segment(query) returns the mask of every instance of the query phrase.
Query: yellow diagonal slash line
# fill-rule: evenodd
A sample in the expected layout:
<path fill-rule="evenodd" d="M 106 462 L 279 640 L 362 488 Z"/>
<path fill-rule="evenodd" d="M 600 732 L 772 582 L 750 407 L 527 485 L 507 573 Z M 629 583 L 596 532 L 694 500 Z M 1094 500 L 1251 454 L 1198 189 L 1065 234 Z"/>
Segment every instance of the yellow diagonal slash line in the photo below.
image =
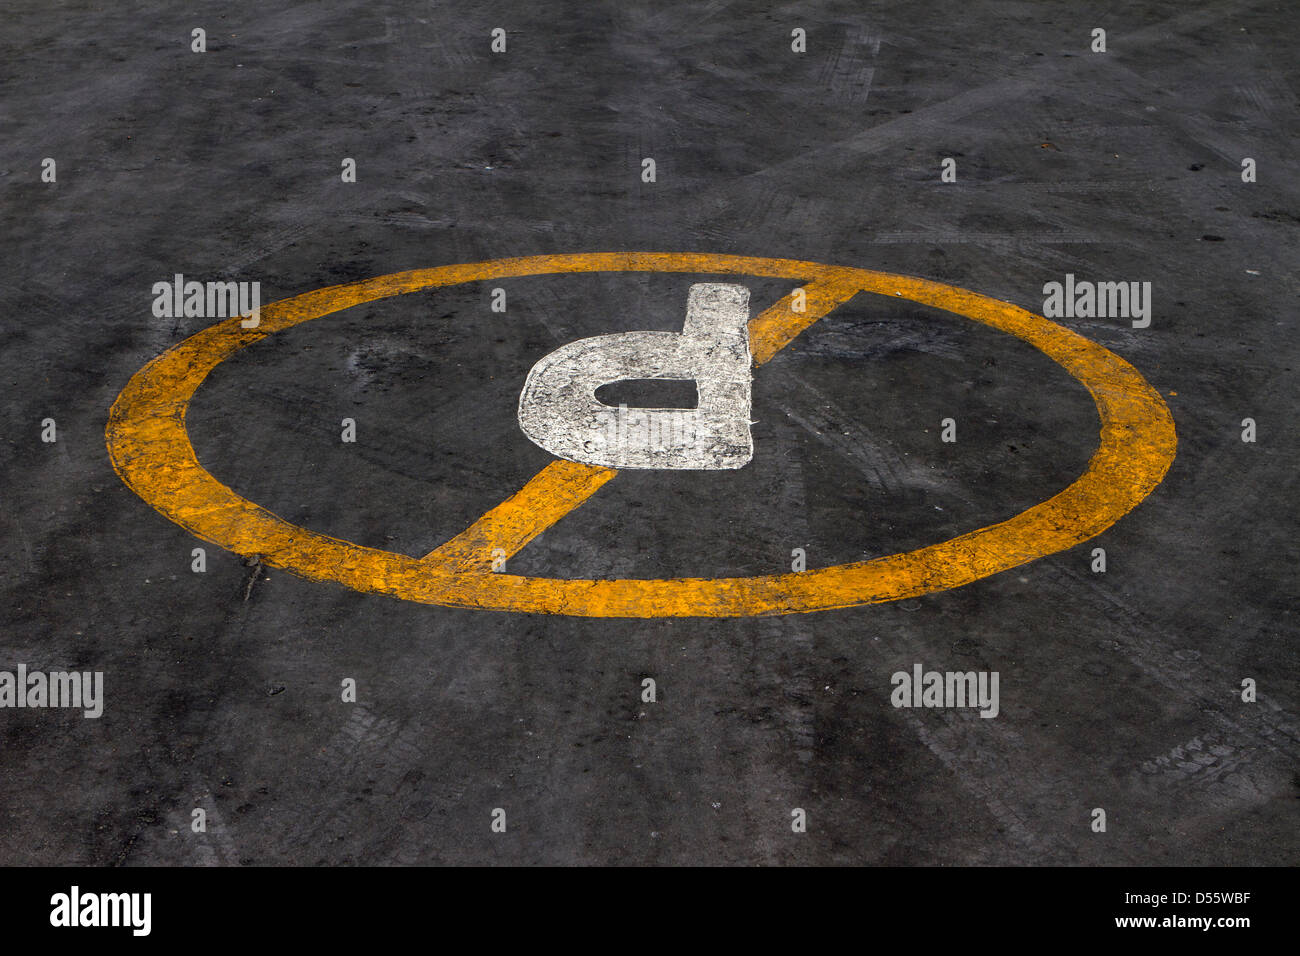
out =
<path fill-rule="evenodd" d="M 441 570 L 463 573 L 491 571 L 494 555 L 509 558 L 571 511 L 580 506 L 618 473 L 616 469 L 558 459 L 545 467 L 516 494 L 488 512 L 467 529 L 421 559 Z M 749 321 L 748 329 L 754 365 L 764 365 L 801 332 L 860 291 L 860 280 L 830 273 L 804 286 L 805 310 L 797 313 L 792 307 L 796 292 L 790 293 Z"/>
<path fill-rule="evenodd" d="M 485 514 L 466 530 L 425 556 L 424 562 L 433 562 L 448 570 L 463 572 L 491 570 L 494 550 L 501 549 L 507 558 L 518 552 L 529 542 L 586 500 L 618 473 L 616 469 L 557 459 L 545 467 L 516 494 Z"/>

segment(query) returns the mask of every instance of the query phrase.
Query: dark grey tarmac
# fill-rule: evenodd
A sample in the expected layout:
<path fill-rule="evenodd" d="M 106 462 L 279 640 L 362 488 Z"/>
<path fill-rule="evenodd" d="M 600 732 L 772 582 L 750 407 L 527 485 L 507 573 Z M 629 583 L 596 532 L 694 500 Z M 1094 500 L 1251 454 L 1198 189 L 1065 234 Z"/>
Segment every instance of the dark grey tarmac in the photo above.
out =
<path fill-rule="evenodd" d="M 1300 10 L 1286 2 L 989 3 L 110 3 L 14 1 L 0 17 L 0 316 L 3 328 L 0 524 L 0 668 L 104 671 L 105 712 L 97 721 L 65 710 L 0 709 L 0 864 L 1295 864 L 1300 850 L 1300 630 L 1297 626 L 1297 428 Z M 627 250 L 785 257 L 923 276 L 1041 311 L 1044 284 L 1065 278 L 1152 282 L 1151 327 L 1113 318 L 1059 321 L 1134 363 L 1171 406 L 1179 454 L 1161 487 L 1096 541 L 952 591 L 889 604 L 806 615 L 730 620 L 594 620 L 425 606 L 306 580 L 209 546 L 206 574 L 189 569 L 196 539 L 133 494 L 114 473 L 103 440 L 108 408 L 137 369 L 214 319 L 154 317 L 152 285 L 173 277 L 260 282 L 264 304 L 325 286 L 416 268 L 535 254 Z M 510 572 L 559 577 L 707 577 L 785 573 L 797 547 L 814 568 L 908 550 L 1006 519 L 1069 485 L 1097 448 L 1097 413 L 1085 389 L 1029 345 L 949 313 L 864 294 L 820 322 L 754 375 L 754 461 L 737 472 L 626 472 L 510 561 Z M 718 277 L 600 274 L 481 283 L 387 299 L 276 334 L 223 364 L 198 392 L 188 422 L 197 457 L 222 482 L 293 523 L 363 544 L 419 556 L 459 532 L 552 460 L 520 432 L 515 409 L 526 372 L 545 354 L 580 337 L 632 329 L 680 330 L 688 285 Z M 1001 713 L 893 708 L 891 673 L 925 669 L 998 671 Z M 790 283 L 747 279 L 756 308 L 777 300 Z M 341 418 L 357 420 L 357 443 L 339 441 Z M 488 307 L 496 284 L 508 289 L 507 313 Z M 943 417 L 958 421 L 957 443 L 939 441 Z M 342 679 L 357 680 L 357 703 L 340 701 Z M 207 53 L 190 52 L 193 28 L 206 29 Z M 357 182 L 341 182 L 342 158 L 356 158 Z M 943 158 L 956 158 L 957 182 L 940 182 Z M 807 811 L 807 833 L 791 832 L 792 808 Z M 492 28 L 506 30 L 507 52 L 491 53 Z M 807 53 L 791 52 L 792 29 L 806 29 Z M 41 442 L 42 419 L 57 420 L 57 442 Z M 43 158 L 56 159 L 57 182 L 41 182 Z"/>

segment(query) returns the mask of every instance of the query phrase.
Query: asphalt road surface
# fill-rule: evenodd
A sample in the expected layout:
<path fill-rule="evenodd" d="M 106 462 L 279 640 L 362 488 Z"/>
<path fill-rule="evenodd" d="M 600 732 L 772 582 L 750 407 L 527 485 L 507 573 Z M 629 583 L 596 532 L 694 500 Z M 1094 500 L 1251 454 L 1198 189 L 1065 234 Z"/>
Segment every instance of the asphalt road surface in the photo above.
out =
<path fill-rule="evenodd" d="M 102 717 L 54 707 L 0 708 L 0 862 L 8 864 L 1295 864 L 1300 843 L 1296 468 L 1299 16 L 1286 2 L 992 3 L 301 3 L 97 4 L 17 0 L 0 24 L 0 287 L 4 439 L 0 444 L 0 671 L 103 673 Z M 1149 283 L 1150 318 L 1066 316 L 1052 320 L 1133 364 L 1172 413 L 1178 451 L 1162 483 L 1098 537 L 958 587 L 839 610 L 730 617 L 600 617 L 442 606 L 357 588 L 221 547 L 164 516 L 115 473 L 104 433 L 114 401 L 145 363 L 223 318 L 155 315 L 155 282 L 259 282 L 261 304 L 408 270 L 542 254 L 701 253 L 787 259 L 921 277 L 1041 313 L 1051 281 Z M 1008 520 L 1070 486 L 1099 448 L 1099 413 L 1089 390 L 1035 346 L 970 318 L 891 294 L 858 293 L 753 372 L 753 460 L 738 470 L 624 470 L 489 574 L 569 579 L 712 579 L 788 574 L 799 548 L 811 570 L 910 551 Z M 457 536 L 556 460 L 520 431 L 517 405 L 527 372 L 549 352 L 589 335 L 682 328 L 691 283 L 743 283 L 756 315 L 793 290 L 789 277 L 604 270 L 469 281 L 370 301 L 253 340 L 206 376 L 185 419 L 196 459 L 218 482 L 296 527 L 416 560 Z M 894 679 L 915 669 L 999 676 L 996 717 L 971 707 L 896 707 Z"/>

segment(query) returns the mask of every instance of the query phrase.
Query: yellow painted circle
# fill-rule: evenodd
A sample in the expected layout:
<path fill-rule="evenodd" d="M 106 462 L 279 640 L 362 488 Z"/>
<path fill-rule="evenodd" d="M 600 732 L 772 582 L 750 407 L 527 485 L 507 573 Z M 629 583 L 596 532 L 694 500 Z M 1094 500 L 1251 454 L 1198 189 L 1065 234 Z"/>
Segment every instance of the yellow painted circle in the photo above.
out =
<path fill-rule="evenodd" d="M 236 317 L 199 332 L 157 357 L 132 377 L 111 408 L 105 439 L 116 471 L 128 486 L 162 514 L 208 542 L 315 580 L 339 582 L 353 589 L 446 606 L 599 617 L 742 616 L 806 612 L 890 601 L 963 585 L 1068 548 L 1096 536 L 1141 502 L 1162 480 L 1177 452 L 1173 420 L 1163 399 L 1129 363 L 1090 340 L 1019 307 L 955 287 L 916 278 L 793 260 L 703 254 L 597 253 L 516 258 L 411 271 L 310 292 L 263 307 L 259 328 L 244 329 Z M 819 284 L 847 299 L 854 291 L 890 294 L 959 314 L 1027 341 L 1062 366 L 1091 392 L 1101 420 L 1100 443 L 1085 472 L 1062 492 L 1008 520 L 911 552 L 802 572 L 758 577 L 586 580 L 518 576 L 436 559 L 437 552 L 425 559 L 365 547 L 295 526 L 223 486 L 198 463 L 186 429 L 186 408 L 200 384 L 221 361 L 277 331 L 363 303 L 413 291 L 487 279 L 597 271 L 640 271 L 780 277 L 805 284 L 811 301 Z M 750 325 L 756 362 L 766 361 L 805 324 L 794 315 L 769 317 L 762 329 Z"/>

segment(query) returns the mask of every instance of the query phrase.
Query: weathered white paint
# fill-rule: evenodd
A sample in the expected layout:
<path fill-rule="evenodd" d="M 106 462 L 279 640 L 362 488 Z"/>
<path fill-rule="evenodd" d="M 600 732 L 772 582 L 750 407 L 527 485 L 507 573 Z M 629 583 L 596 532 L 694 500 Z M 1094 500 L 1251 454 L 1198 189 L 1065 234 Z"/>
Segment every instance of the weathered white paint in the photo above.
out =
<path fill-rule="evenodd" d="M 753 446 L 750 425 L 752 362 L 748 336 L 749 290 L 740 284 L 701 283 L 690 286 L 684 330 L 680 333 L 649 331 L 625 332 L 581 339 L 555 350 L 536 363 L 527 378 L 519 402 L 519 423 L 526 437 L 551 453 L 566 460 L 614 468 L 715 470 L 740 468 L 752 460 Z M 601 385 L 636 379 L 695 380 L 699 399 L 695 409 L 632 409 L 604 405 L 594 394 Z"/>

